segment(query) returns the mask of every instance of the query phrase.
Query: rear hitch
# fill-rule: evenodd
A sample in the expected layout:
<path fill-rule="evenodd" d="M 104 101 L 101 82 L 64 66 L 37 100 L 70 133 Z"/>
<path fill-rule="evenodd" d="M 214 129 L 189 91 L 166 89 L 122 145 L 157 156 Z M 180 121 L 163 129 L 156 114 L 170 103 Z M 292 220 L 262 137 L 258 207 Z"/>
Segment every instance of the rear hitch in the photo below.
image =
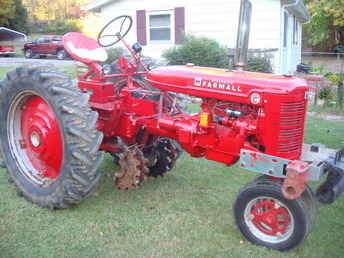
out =
<path fill-rule="evenodd" d="M 326 170 L 328 175 L 326 181 L 317 188 L 316 195 L 318 201 L 324 204 L 332 204 L 340 195 L 340 194 L 344 192 L 344 148 L 334 154 L 334 155 L 329 157 L 325 162 L 326 166 Z"/>

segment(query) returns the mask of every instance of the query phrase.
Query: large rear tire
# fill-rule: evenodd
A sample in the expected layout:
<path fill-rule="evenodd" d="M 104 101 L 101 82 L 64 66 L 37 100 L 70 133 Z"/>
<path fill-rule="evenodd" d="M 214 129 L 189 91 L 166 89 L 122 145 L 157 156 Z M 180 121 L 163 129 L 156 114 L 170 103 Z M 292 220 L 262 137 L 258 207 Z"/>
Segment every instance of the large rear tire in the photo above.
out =
<path fill-rule="evenodd" d="M 282 251 L 285 251 L 293 248 L 300 244 L 306 238 L 310 232 L 314 223 L 316 212 L 314 196 L 310 188 L 305 191 L 302 196 L 295 200 L 287 200 L 283 195 L 281 189 L 282 185 L 282 181 L 273 181 L 266 176 L 262 176 L 244 187 L 238 195 L 233 208 L 236 225 L 247 240 L 255 244 Z"/>
<path fill-rule="evenodd" d="M 8 73 L 5 79 L 0 82 L 0 88 L 1 96 L 7 96 L 0 98 L 0 133 L 1 147 L 10 177 L 17 187 L 20 194 L 26 198 L 42 207 L 53 208 L 67 208 L 79 203 L 93 191 L 100 177 L 100 173 L 97 169 L 101 162 L 103 155 L 98 150 L 102 140 L 102 133 L 96 130 L 97 113 L 88 108 L 88 95 L 82 93 L 74 83 L 63 73 L 48 67 L 29 66 L 18 68 Z"/>

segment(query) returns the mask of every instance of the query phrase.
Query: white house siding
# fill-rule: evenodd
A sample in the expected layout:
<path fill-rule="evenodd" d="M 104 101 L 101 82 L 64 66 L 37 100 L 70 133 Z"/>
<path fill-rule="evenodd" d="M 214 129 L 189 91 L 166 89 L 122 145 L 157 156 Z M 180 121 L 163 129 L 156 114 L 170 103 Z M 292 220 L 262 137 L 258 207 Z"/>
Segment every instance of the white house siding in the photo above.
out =
<path fill-rule="evenodd" d="M 296 70 L 297 64 L 301 63 L 302 36 L 302 24 L 297 20 L 298 27 L 297 36 L 297 42 L 294 41 L 294 15 L 288 12 L 287 10 L 281 9 L 281 34 L 280 50 L 281 48 L 280 55 L 280 60 L 279 65 L 276 69 L 277 73 L 284 74 L 293 74 Z M 284 12 L 288 13 L 288 31 L 286 32 L 287 38 L 287 47 L 284 46 L 284 28 L 285 30 L 284 23 Z"/>
<path fill-rule="evenodd" d="M 200 36 L 204 36 L 215 39 L 222 44 L 230 48 L 234 48 L 236 44 L 236 38 L 239 15 L 240 4 L 240 0 L 166 0 L 162 1 L 150 0 L 115 0 L 101 7 L 101 15 L 104 24 L 114 17 L 125 14 L 132 16 L 134 21 L 133 27 L 125 39 L 131 43 L 137 42 L 136 25 L 136 10 L 146 10 L 146 16 L 151 12 L 162 10 L 169 10 L 173 11 L 175 7 L 185 7 L 185 29 L 187 33 L 191 33 Z M 282 52 L 283 42 L 283 19 L 280 0 L 251 0 L 253 9 L 252 14 L 250 41 L 249 48 L 260 48 L 267 49 L 271 48 L 278 49 L 273 60 L 274 70 L 275 73 L 285 73 L 284 56 Z M 143 50 L 145 55 L 157 58 L 161 56 L 162 52 L 166 49 L 174 45 L 173 43 L 167 44 L 148 43 Z M 293 48 L 288 52 L 291 57 L 288 70 L 294 70 L 301 56 L 301 43 Z M 301 25 L 299 31 L 301 39 Z"/>
<path fill-rule="evenodd" d="M 279 73 L 280 57 L 279 51 L 280 51 L 281 34 L 280 31 L 281 17 L 280 13 L 281 7 L 280 1 L 272 0 L 252 0 L 252 13 L 251 28 L 249 48 L 272 49 L 277 49 L 277 51 L 273 52 L 274 58 L 271 60 L 273 68 L 273 73 Z"/>
<path fill-rule="evenodd" d="M 185 27 L 187 32 L 197 35 L 202 35 L 212 38 L 229 47 L 235 47 L 238 19 L 240 4 L 240 0 L 213 0 L 210 5 L 208 0 L 167 0 L 159 2 L 152 0 L 117 0 L 101 8 L 101 13 L 104 23 L 109 20 L 119 15 L 126 14 L 131 15 L 134 19 L 134 23 L 133 28 L 135 28 L 136 10 L 156 11 L 157 10 L 172 10 L 176 7 L 185 7 Z M 277 0 L 254 0 L 253 3 L 253 11 L 250 47 L 255 48 L 270 48 L 279 47 L 280 2 Z M 149 48 L 158 49 L 160 53 L 163 48 L 169 47 L 165 45 L 157 46 L 146 46 L 145 51 L 151 52 Z M 132 29 L 127 39 L 131 41 L 136 41 L 136 31 Z"/>

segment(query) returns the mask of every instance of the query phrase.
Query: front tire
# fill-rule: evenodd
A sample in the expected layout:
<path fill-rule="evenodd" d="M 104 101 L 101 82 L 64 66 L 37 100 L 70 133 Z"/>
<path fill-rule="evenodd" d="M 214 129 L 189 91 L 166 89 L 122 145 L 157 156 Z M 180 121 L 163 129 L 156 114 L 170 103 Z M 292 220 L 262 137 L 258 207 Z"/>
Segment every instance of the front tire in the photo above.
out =
<path fill-rule="evenodd" d="M 281 189 L 282 185 L 281 181 L 273 181 L 262 176 L 261 179 L 255 180 L 243 188 L 238 195 L 233 207 L 235 222 L 244 237 L 249 241 L 255 244 L 282 251 L 286 251 L 299 245 L 309 234 L 313 225 L 316 210 L 314 207 L 314 197 L 310 189 L 306 190 L 301 197 L 295 200 L 287 200 L 283 195 Z"/>
<path fill-rule="evenodd" d="M 56 54 L 58 60 L 63 60 L 67 58 L 67 54 L 65 50 L 58 50 Z"/>
<path fill-rule="evenodd" d="M 24 53 L 25 58 L 32 58 L 33 57 L 33 53 L 31 49 L 26 49 L 25 48 Z"/>
<path fill-rule="evenodd" d="M 100 173 L 97 169 L 101 162 L 103 155 L 98 151 L 102 138 L 102 133 L 95 130 L 98 114 L 88 107 L 88 95 L 83 94 L 73 82 L 62 73 L 47 67 L 21 67 L 7 74 L 6 78 L 0 83 L 0 92 L 5 98 L 0 98 L 1 109 L 0 114 L 0 133 L 1 147 L 9 174 L 22 196 L 42 207 L 53 208 L 67 208 L 79 203 L 93 191 L 100 177 Z"/>

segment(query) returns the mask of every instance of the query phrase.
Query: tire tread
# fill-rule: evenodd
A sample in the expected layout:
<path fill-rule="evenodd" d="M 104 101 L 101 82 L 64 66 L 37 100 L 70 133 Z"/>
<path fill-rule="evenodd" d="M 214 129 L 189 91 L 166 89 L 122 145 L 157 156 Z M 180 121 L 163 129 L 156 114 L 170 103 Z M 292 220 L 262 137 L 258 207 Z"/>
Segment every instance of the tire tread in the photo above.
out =
<path fill-rule="evenodd" d="M 2 91 L 9 91 L 12 86 L 21 84 L 27 87 L 24 82 L 30 81 L 33 84 L 39 84 L 43 91 L 49 93 L 50 99 L 49 104 L 54 105 L 60 116 L 61 131 L 65 131 L 64 148 L 69 149 L 72 154 L 67 164 L 63 164 L 67 169 L 63 179 L 59 182 L 60 184 L 52 194 L 47 196 L 41 196 L 35 193 L 29 191 L 13 177 L 13 179 L 20 193 L 27 199 L 40 206 L 52 209 L 59 208 L 67 208 L 79 203 L 91 193 L 94 191 L 95 187 L 99 180 L 100 176 L 99 166 L 102 161 L 103 153 L 98 151 L 100 145 L 103 137 L 102 133 L 96 130 L 96 125 L 98 114 L 90 109 L 88 105 L 88 96 L 84 96 L 76 84 L 63 73 L 51 67 L 42 66 L 37 64 L 20 67 L 8 73 L 6 77 L 1 83 Z"/>

